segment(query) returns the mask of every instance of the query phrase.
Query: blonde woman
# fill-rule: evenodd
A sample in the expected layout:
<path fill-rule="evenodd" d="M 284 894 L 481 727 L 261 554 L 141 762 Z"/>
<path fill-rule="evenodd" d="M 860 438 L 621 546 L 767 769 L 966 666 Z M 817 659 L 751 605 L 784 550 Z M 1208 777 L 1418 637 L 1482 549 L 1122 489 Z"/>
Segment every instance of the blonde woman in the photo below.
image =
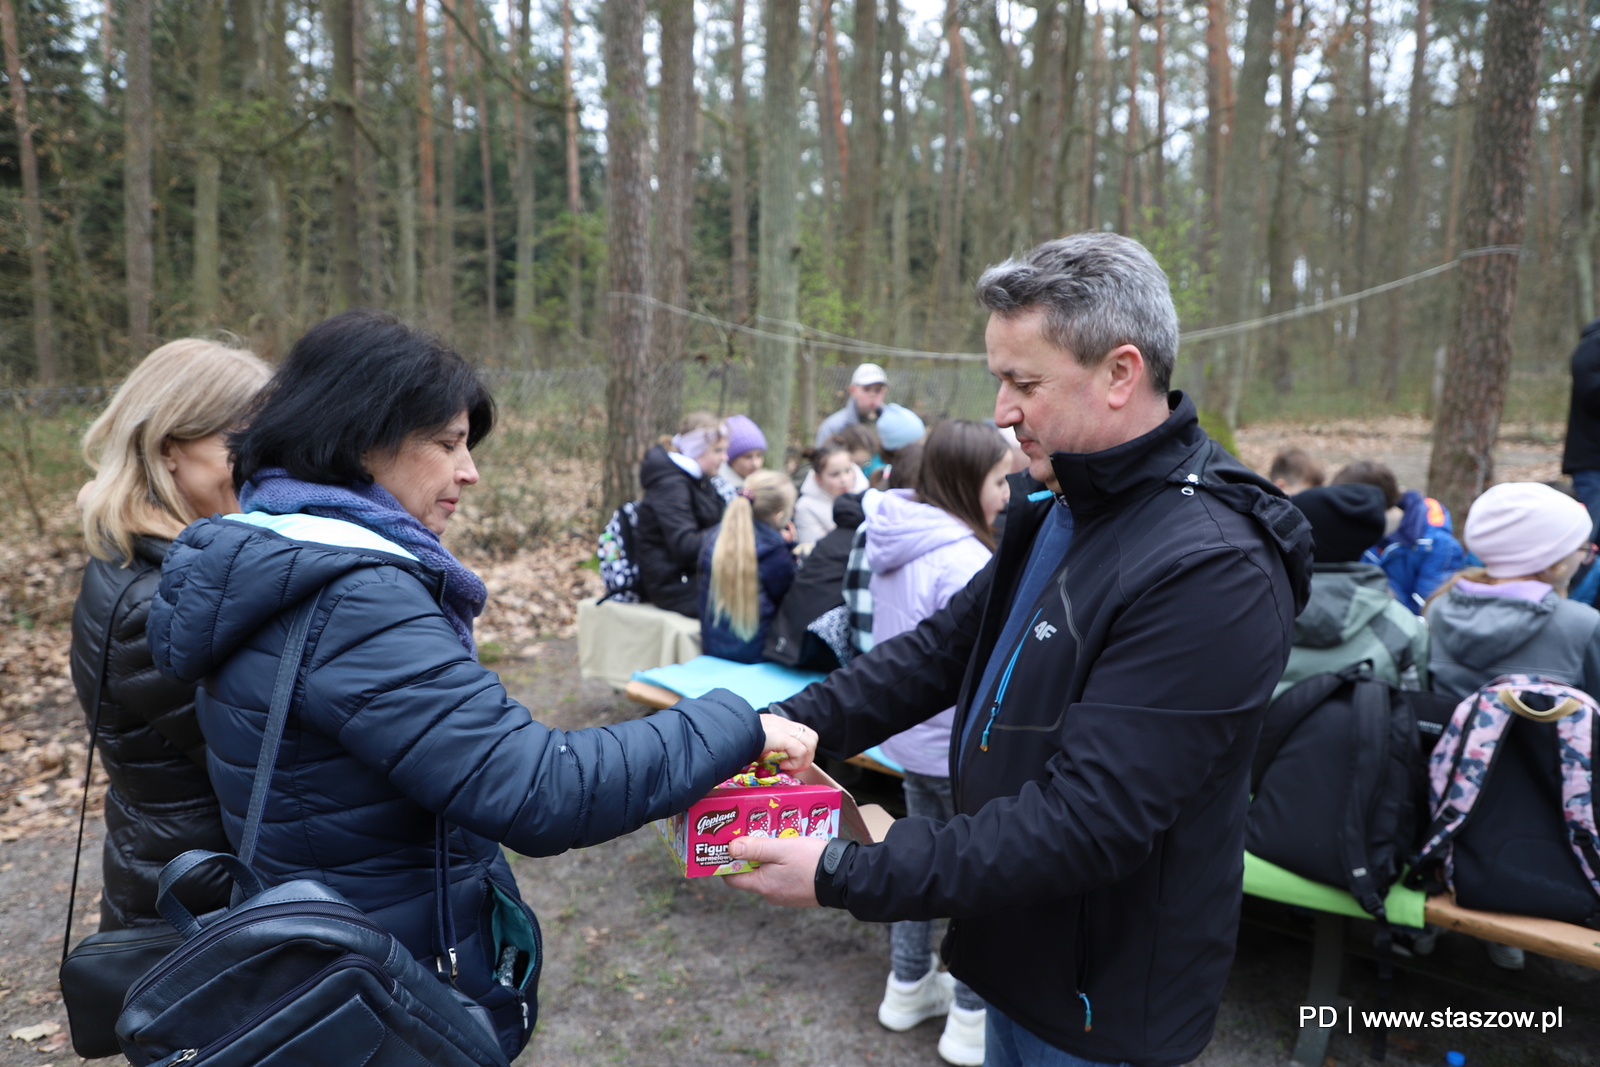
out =
<path fill-rule="evenodd" d="M 701 565 L 700 609 L 702 648 L 706 654 L 745 663 L 760 662 L 769 625 L 797 572 L 792 550 L 794 530 L 791 520 L 797 496 L 791 480 L 778 471 L 759 471 L 749 476 L 725 509 L 721 524 L 707 532 Z"/>
<path fill-rule="evenodd" d="M 99 703 L 96 743 L 110 780 L 105 806 L 104 879 L 100 929 L 109 930 L 162 921 L 155 910 L 157 880 L 164 863 L 192 847 L 228 851 L 218 806 L 205 769 L 205 747 L 194 715 L 193 686 L 173 681 L 155 670 L 144 630 L 168 545 L 192 520 L 237 510 L 226 433 L 236 426 L 270 376 L 270 369 L 251 353 L 208 341 L 186 338 L 157 348 L 134 370 L 84 437 L 84 455 L 96 478 L 80 494 L 85 537 L 91 556 L 74 610 L 71 669 L 80 704 L 93 725 Z M 197 914 L 228 905 L 228 885 L 221 871 L 204 869 L 187 879 L 179 897 Z"/>

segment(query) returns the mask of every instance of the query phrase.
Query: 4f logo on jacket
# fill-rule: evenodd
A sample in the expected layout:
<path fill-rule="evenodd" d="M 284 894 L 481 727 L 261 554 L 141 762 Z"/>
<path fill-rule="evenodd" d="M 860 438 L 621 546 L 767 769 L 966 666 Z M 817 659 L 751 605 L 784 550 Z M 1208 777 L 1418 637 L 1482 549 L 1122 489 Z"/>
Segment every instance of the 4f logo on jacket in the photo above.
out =
<path fill-rule="evenodd" d="M 1035 637 L 1041 642 L 1051 637 L 1057 632 L 1057 628 L 1053 625 L 1046 621 L 1041 621 L 1033 630 Z"/>

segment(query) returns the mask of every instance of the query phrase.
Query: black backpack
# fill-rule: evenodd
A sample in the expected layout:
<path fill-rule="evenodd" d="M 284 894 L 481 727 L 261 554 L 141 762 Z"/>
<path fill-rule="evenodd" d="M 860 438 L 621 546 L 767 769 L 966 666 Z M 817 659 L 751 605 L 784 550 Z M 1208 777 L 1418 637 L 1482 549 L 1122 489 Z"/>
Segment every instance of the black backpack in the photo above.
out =
<path fill-rule="evenodd" d="M 1339 672 L 1313 675 L 1284 692 L 1269 706 L 1252 768 L 1252 798 L 1247 819 L 1246 847 L 1252 854 L 1304 877 L 1348 890 L 1364 910 L 1385 922 L 1385 896 L 1401 875 L 1416 836 L 1416 807 L 1419 760 L 1418 719 L 1404 691 L 1374 677 L 1365 662 Z"/>
<path fill-rule="evenodd" d="M 864 519 L 860 493 L 843 495 L 835 500 L 833 515 L 837 527 L 818 541 L 796 575 L 795 581 L 780 603 L 769 630 L 762 657 L 766 660 L 799 670 L 832 671 L 847 662 L 851 655 L 845 636 L 846 624 L 844 581 L 855 532 Z"/>
<path fill-rule="evenodd" d="M 1600 740 L 1600 708 L 1589 694 L 1569 686 L 1533 676 L 1513 675 L 1498 678 L 1460 702 L 1431 755 L 1429 786 L 1432 817 L 1409 883 L 1422 889 L 1451 888 L 1457 903 L 1466 908 L 1539 917 L 1600 928 L 1600 850 L 1597 846 L 1592 771 Z"/>

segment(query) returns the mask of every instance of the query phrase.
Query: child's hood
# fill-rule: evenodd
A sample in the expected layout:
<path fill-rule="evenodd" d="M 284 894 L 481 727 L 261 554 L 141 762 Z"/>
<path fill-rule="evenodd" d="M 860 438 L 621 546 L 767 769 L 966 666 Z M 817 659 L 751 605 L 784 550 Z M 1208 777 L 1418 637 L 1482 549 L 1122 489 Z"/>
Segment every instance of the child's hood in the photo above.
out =
<path fill-rule="evenodd" d="M 976 540 L 976 536 L 966 524 L 940 508 L 914 500 L 910 490 L 891 490 L 885 494 L 877 511 L 867 520 L 866 559 L 873 572 L 885 572 L 897 569 L 935 550 L 967 538 Z"/>

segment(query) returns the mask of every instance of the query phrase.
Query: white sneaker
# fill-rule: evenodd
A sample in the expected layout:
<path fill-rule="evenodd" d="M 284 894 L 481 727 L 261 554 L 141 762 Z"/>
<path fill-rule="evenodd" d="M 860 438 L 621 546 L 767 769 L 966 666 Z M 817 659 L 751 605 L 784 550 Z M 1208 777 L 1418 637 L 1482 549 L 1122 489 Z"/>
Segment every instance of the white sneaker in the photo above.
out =
<path fill-rule="evenodd" d="M 953 1004 L 949 1010 L 946 1025 L 937 1047 L 938 1054 L 945 1062 L 962 1067 L 983 1067 L 985 1051 L 986 1009 L 964 1009 Z"/>
<path fill-rule="evenodd" d="M 1525 954 L 1522 948 L 1504 945 L 1491 942 L 1485 942 L 1490 960 L 1496 966 L 1506 970 L 1517 971 L 1523 970 L 1525 966 Z"/>
<path fill-rule="evenodd" d="M 921 979 L 912 983 L 901 982 L 891 974 L 887 980 L 885 996 L 878 1009 L 878 1019 L 885 1028 L 898 1032 L 907 1031 L 929 1018 L 945 1015 L 951 1010 L 954 994 L 954 979 L 949 973 L 939 971 L 935 963 Z"/>

